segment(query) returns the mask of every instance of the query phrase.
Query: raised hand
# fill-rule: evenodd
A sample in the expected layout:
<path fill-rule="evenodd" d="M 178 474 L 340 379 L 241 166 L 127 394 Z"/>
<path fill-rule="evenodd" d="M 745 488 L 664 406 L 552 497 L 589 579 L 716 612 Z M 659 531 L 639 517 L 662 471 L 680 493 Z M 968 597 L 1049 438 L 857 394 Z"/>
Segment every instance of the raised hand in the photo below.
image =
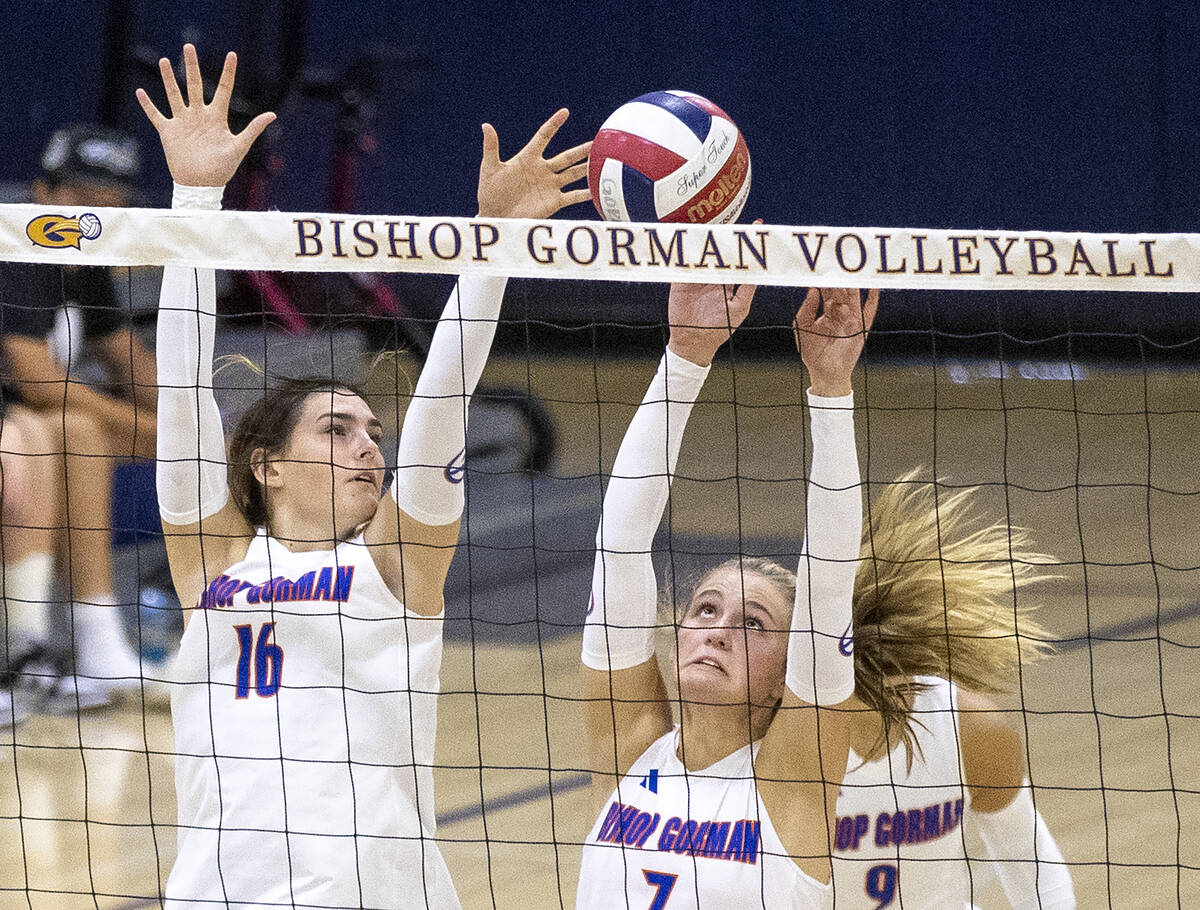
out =
<path fill-rule="evenodd" d="M 859 289 L 823 289 L 811 288 L 796 315 L 793 325 L 798 349 L 811 375 L 811 387 L 814 394 L 826 397 L 839 397 L 852 391 L 851 376 L 860 356 L 877 310 L 879 297 L 878 289 L 870 289 L 864 304 Z"/>
<path fill-rule="evenodd" d="M 748 314 L 757 287 L 745 284 L 735 290 L 733 286 L 678 283 L 671 286 L 668 304 L 668 317 L 670 328 L 669 348 L 677 355 L 702 366 L 708 366 L 716 352 L 732 335 Z"/>
<path fill-rule="evenodd" d="M 547 218 L 566 206 L 586 201 L 590 198 L 587 188 L 569 190 L 565 188 L 586 176 L 590 141 L 546 159 L 543 155 L 547 146 L 569 116 L 567 109 L 560 109 L 540 127 L 524 148 L 508 161 L 500 161 L 498 136 L 491 124 L 483 123 L 483 149 L 478 188 L 479 215 L 488 217 Z"/>
<path fill-rule="evenodd" d="M 193 186 L 224 186 L 232 176 L 255 140 L 275 118 L 275 113 L 261 113 L 238 135 L 231 134 L 228 124 L 228 112 L 234 84 L 237 60 L 235 52 L 227 53 L 221 76 L 211 103 L 205 104 L 201 73 L 195 47 L 186 43 L 183 49 L 187 92 L 187 99 L 183 97 L 169 60 L 162 57 L 159 64 L 171 116 L 165 117 L 153 103 L 144 89 L 138 88 L 136 96 L 151 123 L 158 132 L 173 180 L 179 184 Z"/>

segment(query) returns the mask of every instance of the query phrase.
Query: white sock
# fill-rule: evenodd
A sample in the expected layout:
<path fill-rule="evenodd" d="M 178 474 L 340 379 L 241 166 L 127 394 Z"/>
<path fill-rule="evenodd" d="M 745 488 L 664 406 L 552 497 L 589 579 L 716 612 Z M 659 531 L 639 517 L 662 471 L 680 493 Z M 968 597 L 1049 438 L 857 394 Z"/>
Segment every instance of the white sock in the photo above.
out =
<path fill-rule="evenodd" d="M 139 656 L 126 637 L 118 606 L 113 595 L 104 594 L 83 602 L 76 601 L 72 604 L 76 669 L 80 676 L 138 684 L 141 673 Z"/>
<path fill-rule="evenodd" d="M 50 553 L 33 553 L 3 566 L 0 592 L 3 596 L 7 635 L 7 646 L 13 651 L 18 651 L 35 644 L 47 642 L 49 635 L 48 603 L 51 586 L 54 560 Z"/>

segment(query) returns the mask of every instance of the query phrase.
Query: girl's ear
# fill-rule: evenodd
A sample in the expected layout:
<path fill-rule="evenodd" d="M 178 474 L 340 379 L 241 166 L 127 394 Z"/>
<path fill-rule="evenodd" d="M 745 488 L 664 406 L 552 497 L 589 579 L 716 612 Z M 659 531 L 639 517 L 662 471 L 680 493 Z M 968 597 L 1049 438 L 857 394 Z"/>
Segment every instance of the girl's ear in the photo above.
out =
<path fill-rule="evenodd" d="M 281 479 L 276 460 L 270 457 L 264 448 L 260 447 L 253 450 L 250 457 L 251 470 L 256 480 L 264 487 L 278 486 Z"/>

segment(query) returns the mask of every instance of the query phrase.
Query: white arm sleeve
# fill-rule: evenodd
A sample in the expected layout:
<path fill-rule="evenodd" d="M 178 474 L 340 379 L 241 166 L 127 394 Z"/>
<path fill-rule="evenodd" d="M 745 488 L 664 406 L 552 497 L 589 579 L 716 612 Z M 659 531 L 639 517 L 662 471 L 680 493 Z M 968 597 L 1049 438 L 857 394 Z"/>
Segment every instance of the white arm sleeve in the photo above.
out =
<path fill-rule="evenodd" d="M 399 444 L 396 477 L 391 489 L 400 508 L 422 523 L 435 526 L 448 524 L 460 518 L 464 507 L 465 454 L 468 407 L 491 350 L 507 280 L 503 277 L 462 275 L 440 316 L 424 366 L 405 416 Z"/>
<path fill-rule="evenodd" d="M 1015 800 L 1006 807 L 996 812 L 971 811 L 967 817 L 979 833 L 1005 894 L 1014 910 L 1073 910 L 1076 905 L 1071 876 L 1062 854 L 1039 813 L 1035 809 L 1027 779 Z"/>
<path fill-rule="evenodd" d="M 605 496 L 597 537 L 591 599 L 583 631 L 582 664 L 596 670 L 625 670 L 650 660 L 654 652 L 653 636 L 657 607 L 657 588 L 650 548 L 668 499 L 670 486 L 687 420 L 709 370 L 678 356 L 668 349 L 620 445 Z"/>
<path fill-rule="evenodd" d="M 855 687 L 852 632 L 853 589 L 860 554 L 862 527 L 862 502 L 853 413 L 853 394 L 833 399 L 809 394 L 813 451 L 807 497 L 805 541 L 798 567 L 796 594 L 789 645 L 786 681 L 790 690 L 806 703 L 826 706 L 837 705 L 852 695 Z"/>
<path fill-rule="evenodd" d="M 224 435 L 220 414 L 212 390 L 213 358 L 216 318 L 215 271 L 166 265 L 163 274 L 157 325 L 156 350 L 158 392 L 156 485 L 161 519 L 172 525 L 190 525 L 221 511 L 229 497 Z M 222 187 L 189 187 L 176 185 L 173 200 L 173 209 L 220 209 Z"/>

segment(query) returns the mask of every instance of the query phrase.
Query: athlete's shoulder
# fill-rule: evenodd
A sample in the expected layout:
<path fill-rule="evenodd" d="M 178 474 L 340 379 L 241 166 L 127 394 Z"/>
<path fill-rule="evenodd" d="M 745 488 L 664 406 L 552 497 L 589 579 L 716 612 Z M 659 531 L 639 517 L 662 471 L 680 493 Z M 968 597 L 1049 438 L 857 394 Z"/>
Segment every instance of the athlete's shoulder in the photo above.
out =
<path fill-rule="evenodd" d="M 958 712 L 964 770 L 973 808 L 982 811 L 995 811 L 1009 804 L 1024 780 L 1026 771 L 1024 742 L 1016 715 L 1003 710 L 989 697 L 967 690 L 958 690 Z"/>

